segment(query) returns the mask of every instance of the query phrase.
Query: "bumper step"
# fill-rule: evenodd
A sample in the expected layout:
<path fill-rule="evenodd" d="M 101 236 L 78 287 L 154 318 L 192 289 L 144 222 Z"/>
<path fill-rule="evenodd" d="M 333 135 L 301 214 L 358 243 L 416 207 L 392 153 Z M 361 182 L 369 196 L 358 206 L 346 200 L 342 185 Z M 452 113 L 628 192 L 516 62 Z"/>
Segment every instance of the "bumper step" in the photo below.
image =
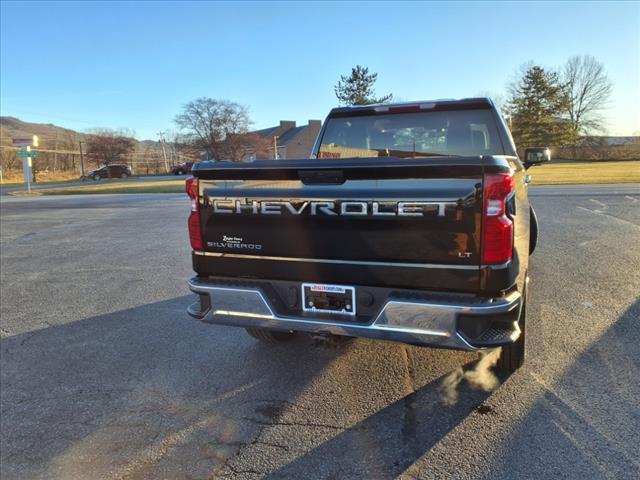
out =
<path fill-rule="evenodd" d="M 473 340 L 474 345 L 485 347 L 497 346 L 512 343 L 519 337 L 520 331 L 516 323 L 515 328 L 501 328 L 491 327 L 478 338 Z"/>

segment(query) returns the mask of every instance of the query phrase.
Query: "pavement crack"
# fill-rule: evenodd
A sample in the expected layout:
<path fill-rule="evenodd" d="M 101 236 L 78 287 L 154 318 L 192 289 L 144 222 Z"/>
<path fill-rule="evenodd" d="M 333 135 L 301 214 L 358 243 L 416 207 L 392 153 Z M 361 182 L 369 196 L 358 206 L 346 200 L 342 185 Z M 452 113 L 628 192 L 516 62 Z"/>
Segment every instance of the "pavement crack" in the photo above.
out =
<path fill-rule="evenodd" d="M 231 470 L 234 474 L 239 475 L 246 473 L 252 473 L 259 474 L 262 472 L 242 471 L 232 465 L 233 460 L 237 458 L 248 446 L 253 444 L 258 441 L 264 430 L 267 426 L 262 426 L 254 438 L 251 442 L 238 442 L 233 444 L 232 446 L 237 446 L 237 448 L 233 454 L 226 458 L 219 468 L 216 469 L 212 478 L 218 478 L 218 475 L 222 473 L 226 469 Z"/>
<path fill-rule="evenodd" d="M 315 428 L 323 428 L 339 430 L 344 430 L 345 427 L 328 424 L 308 422 L 286 421 L 270 421 L 262 420 L 252 417 L 248 417 L 239 417 L 243 420 L 256 424 L 266 426 L 295 426 Z"/>
<path fill-rule="evenodd" d="M 25 345 L 26 341 L 27 342 L 34 336 L 39 332 L 35 331 L 28 334 L 20 341 L 20 345 L 21 347 Z"/>
<path fill-rule="evenodd" d="M 266 441 L 259 440 L 255 440 L 250 444 L 255 445 L 263 445 L 272 447 L 288 451 L 290 450 L 290 447 L 286 445 L 283 445 Z"/>
<path fill-rule="evenodd" d="M 222 473 L 227 468 L 237 475 L 248 474 L 263 474 L 263 472 L 254 471 L 250 469 L 244 470 L 233 466 L 231 462 L 239 456 L 249 447 L 255 445 L 263 445 L 279 449 L 285 451 L 290 451 L 291 447 L 289 446 L 262 440 L 261 438 L 266 429 L 270 427 L 285 426 L 290 426 L 308 428 L 322 428 L 340 431 L 344 431 L 346 427 L 328 424 L 300 421 L 263 420 L 252 417 L 245 416 L 240 419 L 260 426 L 259 430 L 251 442 L 234 442 L 229 444 L 238 446 L 237 450 L 225 460 L 223 464 L 217 469 L 215 475 Z"/>
<path fill-rule="evenodd" d="M 165 417 L 161 416 L 158 423 L 156 427 L 156 432 L 152 440 L 151 439 L 151 444 L 155 444 L 158 439 L 163 432 L 162 428 L 164 424 L 164 418 Z"/>

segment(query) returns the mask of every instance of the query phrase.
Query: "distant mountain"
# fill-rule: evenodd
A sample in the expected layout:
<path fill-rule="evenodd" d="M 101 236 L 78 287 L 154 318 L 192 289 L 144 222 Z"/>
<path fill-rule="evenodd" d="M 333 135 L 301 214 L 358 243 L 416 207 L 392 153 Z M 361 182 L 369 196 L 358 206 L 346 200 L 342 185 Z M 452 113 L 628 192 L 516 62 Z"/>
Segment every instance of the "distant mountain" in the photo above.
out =
<path fill-rule="evenodd" d="M 68 147 L 69 149 L 73 144 L 77 149 L 79 141 L 85 139 L 89 134 L 51 124 L 46 124 L 27 122 L 11 116 L 0 116 L 0 145 L 11 145 L 13 136 L 38 135 L 40 143 L 39 149 L 52 149 Z M 159 148 L 159 142 L 151 140 L 136 141 L 136 150 L 140 149 Z"/>
<path fill-rule="evenodd" d="M 14 151 L 18 148 L 12 145 L 12 137 L 18 136 L 39 135 L 39 145 L 36 149 L 39 153 L 38 159 L 39 169 L 44 170 L 49 169 L 74 170 L 78 168 L 81 141 L 86 141 L 89 134 L 51 124 L 44 124 L 27 122 L 11 116 L 0 116 L 0 155 L 4 166 L 15 161 Z M 164 151 L 160 142 L 150 140 L 136 141 L 133 151 L 129 154 L 123 156 L 122 160 L 141 172 L 152 173 L 158 173 L 163 171 L 162 166 L 165 162 L 164 157 L 169 165 L 182 161 L 191 160 L 188 156 L 179 154 L 169 145 L 165 145 Z M 87 152 L 85 143 L 85 154 Z"/>
<path fill-rule="evenodd" d="M 3 145 L 11 145 L 13 136 L 32 135 L 38 135 L 42 146 L 45 145 L 53 147 L 56 141 L 66 143 L 74 143 L 83 138 L 85 134 L 51 124 L 43 124 L 26 122 L 14 117 L 8 116 L 0 116 L 0 143 Z"/>

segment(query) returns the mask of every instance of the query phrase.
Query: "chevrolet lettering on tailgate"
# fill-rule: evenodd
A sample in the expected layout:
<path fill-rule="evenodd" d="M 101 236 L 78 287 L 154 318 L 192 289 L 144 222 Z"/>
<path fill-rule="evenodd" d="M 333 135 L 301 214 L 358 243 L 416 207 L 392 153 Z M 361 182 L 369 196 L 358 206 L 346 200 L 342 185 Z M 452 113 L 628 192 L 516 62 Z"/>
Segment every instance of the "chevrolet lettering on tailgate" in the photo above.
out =
<path fill-rule="evenodd" d="M 307 214 L 313 216 L 317 215 L 368 216 L 423 216 L 427 214 L 445 215 L 446 206 L 456 206 L 455 202 L 410 201 L 394 202 L 362 201 L 338 201 L 334 202 L 312 201 L 295 202 L 283 201 L 258 201 L 228 200 L 214 199 L 212 203 L 214 213 L 225 214 L 241 214 L 245 213 L 267 215 L 280 215 L 284 214 L 299 215 Z"/>

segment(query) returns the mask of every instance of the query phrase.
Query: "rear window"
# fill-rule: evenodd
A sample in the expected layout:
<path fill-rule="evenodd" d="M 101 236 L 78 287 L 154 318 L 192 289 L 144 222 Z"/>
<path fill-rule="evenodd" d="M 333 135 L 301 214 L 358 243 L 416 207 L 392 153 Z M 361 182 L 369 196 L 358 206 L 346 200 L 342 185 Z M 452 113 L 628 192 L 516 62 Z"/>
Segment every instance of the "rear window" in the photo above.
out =
<path fill-rule="evenodd" d="M 401 158 L 448 155 L 504 155 L 504 150 L 498 136 L 491 110 L 463 110 L 399 113 L 329 118 L 317 153 L 318 158 L 362 157 L 396 156 Z"/>

